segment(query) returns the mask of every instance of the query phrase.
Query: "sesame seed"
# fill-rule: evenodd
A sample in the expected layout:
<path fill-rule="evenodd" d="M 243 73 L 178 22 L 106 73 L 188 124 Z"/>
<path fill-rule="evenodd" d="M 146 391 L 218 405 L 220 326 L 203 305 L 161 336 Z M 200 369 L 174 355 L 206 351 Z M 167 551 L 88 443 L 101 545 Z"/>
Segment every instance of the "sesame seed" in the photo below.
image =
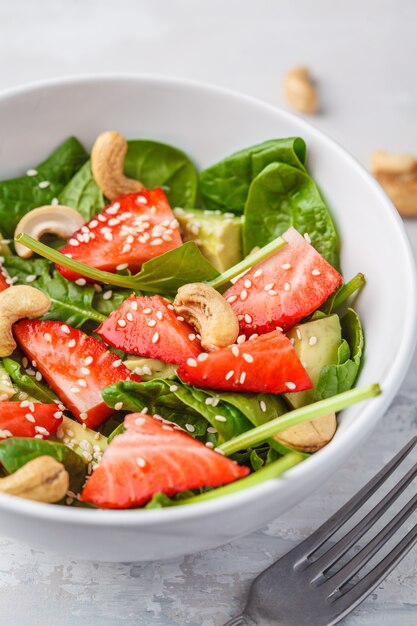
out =
<path fill-rule="evenodd" d="M 180 316 L 176 316 L 178 317 L 176 319 L 181 322 L 185 321 L 184 320 L 184 317 Z"/>
<path fill-rule="evenodd" d="M 35 375 L 35 379 L 39 382 L 42 380 L 42 375 L 38 370 Z"/>
<path fill-rule="evenodd" d="M 121 359 L 117 359 L 119 360 L 115 360 L 112 364 L 112 367 L 117 368 L 121 366 L 122 365 L 122 361 Z"/>
<path fill-rule="evenodd" d="M 126 319 L 131 322 L 132 322 L 134 318 L 133 317 L 132 313 L 130 312 L 129 311 L 126 315 Z"/>
<path fill-rule="evenodd" d="M 117 402 L 114 407 L 116 411 L 119 411 L 123 409 L 123 402 Z"/>
<path fill-rule="evenodd" d="M 52 337 L 51 337 L 50 333 L 45 332 L 43 336 L 46 342 L 50 343 L 52 341 Z"/>
<path fill-rule="evenodd" d="M 111 227 L 116 226 L 120 224 L 120 220 L 116 218 L 112 218 L 108 220 L 108 225 Z"/>
<path fill-rule="evenodd" d="M 161 238 L 156 238 L 151 241 L 150 245 L 155 246 L 161 245 L 163 243 L 163 239 Z"/>
<path fill-rule="evenodd" d="M 147 204 L 147 198 L 145 196 L 141 195 L 136 198 L 136 202 L 142 204 Z"/>
<path fill-rule="evenodd" d="M 124 263 L 120 264 L 116 266 L 116 270 L 121 271 L 122 271 L 128 268 L 128 263 Z"/>
<path fill-rule="evenodd" d="M 35 169 L 28 169 L 26 173 L 27 176 L 32 177 L 37 175 L 38 173 L 39 172 Z"/>
<path fill-rule="evenodd" d="M 158 342 L 159 338 L 159 333 L 157 332 L 155 332 L 152 338 L 152 343 L 154 344 Z"/>
<path fill-rule="evenodd" d="M 244 286 L 247 290 L 248 289 L 252 286 L 252 281 L 248 278 L 244 280 Z"/>
<path fill-rule="evenodd" d="M 240 356 L 239 355 L 239 349 L 237 345 L 233 345 L 231 349 L 232 354 L 236 357 Z"/>
<path fill-rule="evenodd" d="M 298 328 L 297 327 L 296 332 L 297 337 L 300 341 L 302 339 L 302 335 L 300 329 Z"/>
<path fill-rule="evenodd" d="M 169 388 L 170 391 L 172 392 L 176 392 L 178 390 L 178 386 L 176 385 L 171 385 Z"/>
<path fill-rule="evenodd" d="M 38 183 L 38 187 L 42 189 L 48 188 L 50 186 L 50 182 L 48 181 L 42 181 Z"/>
<path fill-rule="evenodd" d="M 278 293 L 274 290 L 272 289 L 268 291 L 268 293 L 270 296 L 274 296 Z"/>
<path fill-rule="evenodd" d="M 76 345 L 76 341 L 75 339 L 71 339 L 68 343 L 68 347 L 71 348 L 75 347 Z"/>
<path fill-rule="evenodd" d="M 87 386 L 87 382 L 83 379 L 79 379 L 78 378 L 77 383 L 80 387 L 86 388 Z"/>
<path fill-rule="evenodd" d="M 291 286 L 290 283 L 286 282 L 285 281 L 284 287 L 284 291 L 289 292 L 291 290 Z"/>
<path fill-rule="evenodd" d="M 113 235 L 109 232 L 105 232 L 104 235 L 104 239 L 107 241 L 112 242 L 113 240 Z M 118 269 L 117 266 L 116 269 Z"/>
<path fill-rule="evenodd" d="M 88 417 L 88 413 L 84 412 L 80 413 L 80 419 L 82 420 L 86 420 Z"/>
<path fill-rule="evenodd" d="M 264 290 L 268 292 L 269 291 L 274 287 L 274 283 L 272 281 L 271 283 L 267 283 L 264 287 Z"/>
<path fill-rule="evenodd" d="M 202 353 L 201 353 L 197 356 L 197 360 L 201 362 L 204 362 L 208 357 L 209 356 L 208 353 L 204 352 Z"/>
<path fill-rule="evenodd" d="M 122 328 L 126 326 L 127 325 L 126 320 L 123 319 L 119 319 L 117 323 L 119 327 L 123 327 Z"/>
<path fill-rule="evenodd" d="M 289 263 L 285 263 L 281 265 L 281 268 L 285 270 L 287 270 L 291 269 L 291 264 Z"/>
<path fill-rule="evenodd" d="M 225 379 L 228 380 L 233 377 L 234 373 L 234 370 L 231 370 L 226 374 Z"/>
<path fill-rule="evenodd" d="M 244 335 L 239 335 L 237 339 L 237 344 L 240 344 L 246 341 L 246 336 Z"/>
<path fill-rule="evenodd" d="M 236 301 L 237 300 L 237 296 L 236 295 L 232 295 L 227 298 L 227 302 L 232 303 Z"/>
<path fill-rule="evenodd" d="M 135 419 L 135 425 L 140 426 L 142 426 L 146 422 L 145 418 L 140 417 Z"/>
<path fill-rule="evenodd" d="M 194 333 L 190 333 L 188 336 L 188 337 L 190 341 L 194 341 L 196 339 L 196 335 Z"/>
<path fill-rule="evenodd" d="M 138 305 L 137 300 L 136 302 L 135 300 L 130 303 L 130 308 L 135 311 L 139 310 L 138 309 Z"/>
<path fill-rule="evenodd" d="M 212 405 L 213 403 L 213 398 L 209 397 L 205 399 L 205 404 L 208 405 Z"/>
<path fill-rule="evenodd" d="M 281 331 L 279 332 L 283 332 L 283 328 L 280 326 L 276 326 L 276 330 Z"/>
<path fill-rule="evenodd" d="M 33 423 L 35 423 L 35 418 L 31 413 L 27 413 L 26 415 L 25 413 L 25 419 L 30 422 Z"/>
<path fill-rule="evenodd" d="M 216 398 L 212 398 L 212 406 L 214 406 L 214 407 L 218 405 L 220 401 L 220 398 L 218 397 L 214 397 Z"/>
<path fill-rule="evenodd" d="M 206 447 L 211 448 L 209 449 L 213 449 L 214 448 L 214 444 L 211 442 L 209 441 L 205 443 Z"/>
<path fill-rule="evenodd" d="M 78 279 L 74 282 L 79 286 L 85 286 L 87 282 L 84 278 L 79 278 L 81 279 Z"/>
<path fill-rule="evenodd" d="M 58 411 L 54 413 L 53 416 L 56 419 L 61 419 L 63 415 L 62 411 Z"/>
<path fill-rule="evenodd" d="M 322 273 L 317 269 L 313 269 L 311 273 L 314 276 L 318 276 Z"/>
<path fill-rule="evenodd" d="M 80 393 L 80 389 L 79 388 L 74 386 L 75 387 L 71 387 L 70 390 L 71 393 Z"/>
<path fill-rule="evenodd" d="M 221 415 L 216 415 L 214 419 L 220 422 L 224 422 L 223 423 L 227 421 L 226 417 Z"/>
<path fill-rule="evenodd" d="M 188 358 L 187 361 L 187 365 L 190 367 L 197 367 L 197 363 L 196 359 L 192 358 Z"/>
<path fill-rule="evenodd" d="M 249 324 L 252 323 L 252 318 L 250 314 L 246 313 L 244 316 L 244 318 L 245 322 Z"/>
<path fill-rule="evenodd" d="M 84 361 L 87 366 L 92 364 L 93 362 L 93 357 L 91 356 L 87 356 Z"/>
<path fill-rule="evenodd" d="M 152 309 L 150 308 L 144 308 L 142 312 L 146 315 L 150 314 L 151 312 L 152 314 Z"/>
<path fill-rule="evenodd" d="M 308 233 L 304 233 L 304 238 L 307 242 L 307 243 L 311 244 L 311 239 Z"/>
<path fill-rule="evenodd" d="M 247 300 L 246 299 L 248 295 L 247 291 L 246 290 L 242 290 L 240 293 L 240 297 L 239 295 L 241 301 Z"/>
<path fill-rule="evenodd" d="M 186 426 L 185 427 L 187 431 L 193 433 L 191 432 L 195 432 L 195 430 L 196 430 L 194 425 L 188 423 L 184 425 Z"/>
<path fill-rule="evenodd" d="M 266 408 L 267 409 L 265 401 L 261 400 L 259 403 L 260 407 L 262 412 L 266 412 Z"/>
<path fill-rule="evenodd" d="M 156 320 L 151 320 L 146 324 L 150 327 L 152 327 L 156 326 L 157 323 Z"/>
<path fill-rule="evenodd" d="M 253 276 L 255 277 L 253 278 L 257 278 L 259 277 L 263 274 L 263 270 L 261 269 L 257 269 L 259 270 L 256 270 Z"/>
<path fill-rule="evenodd" d="M 28 275 L 25 280 L 28 283 L 30 283 L 36 280 L 37 278 L 37 276 L 35 275 Z"/>
<path fill-rule="evenodd" d="M 122 249 L 122 254 L 124 254 L 130 251 L 131 249 L 131 245 L 129 244 L 125 244 Z"/>
<path fill-rule="evenodd" d="M 253 333 L 249 338 L 249 341 L 252 341 L 256 339 L 259 335 L 257 333 Z"/>
<path fill-rule="evenodd" d="M 161 310 L 160 312 L 159 309 L 156 313 L 156 316 L 158 320 L 162 320 L 163 319 L 163 315 Z"/>
<path fill-rule="evenodd" d="M 239 382 L 241 383 L 239 384 L 244 384 L 246 376 L 246 372 L 243 371 L 240 376 Z"/>
<path fill-rule="evenodd" d="M 248 353 L 243 353 L 243 359 L 248 363 L 253 363 L 254 361 L 254 359 L 252 355 Z"/>
<path fill-rule="evenodd" d="M 294 338 L 290 338 L 290 341 L 293 346 L 295 342 L 295 339 Z"/>
<path fill-rule="evenodd" d="M 316 345 L 318 340 L 316 336 L 311 336 L 309 339 L 309 345 L 312 346 Z"/>
<path fill-rule="evenodd" d="M 218 432 L 217 429 L 211 426 L 210 425 L 207 429 L 207 432 L 211 434 L 216 434 Z"/>
<path fill-rule="evenodd" d="M 174 306 L 170 303 L 166 305 L 168 306 L 167 307 L 168 309 L 173 311 L 174 310 L 175 310 Z"/>
<path fill-rule="evenodd" d="M 112 298 L 113 292 L 110 290 L 109 290 L 103 293 L 103 299 L 106 300 L 110 300 Z"/>
<path fill-rule="evenodd" d="M 296 384 L 292 382 L 285 382 L 285 386 L 290 390 L 295 390 L 296 388 Z"/>
<path fill-rule="evenodd" d="M 70 329 L 67 325 L 63 324 L 61 327 L 61 331 L 65 333 L 66 334 L 70 334 Z"/>

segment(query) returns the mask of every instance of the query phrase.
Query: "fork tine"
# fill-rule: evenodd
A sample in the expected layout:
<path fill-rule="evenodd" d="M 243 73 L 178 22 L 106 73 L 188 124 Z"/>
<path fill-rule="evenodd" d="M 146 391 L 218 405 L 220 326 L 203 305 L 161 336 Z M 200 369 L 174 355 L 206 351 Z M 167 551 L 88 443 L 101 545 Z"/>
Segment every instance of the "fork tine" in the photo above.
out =
<path fill-rule="evenodd" d="M 348 613 L 376 588 L 381 581 L 387 576 L 411 549 L 417 541 L 417 523 L 398 544 L 390 551 L 388 555 L 365 576 L 349 590 L 337 598 L 333 603 L 339 608 L 339 616 L 342 617 Z"/>
<path fill-rule="evenodd" d="M 378 520 L 398 498 L 414 479 L 417 475 L 417 462 L 376 506 L 362 519 L 343 537 L 310 565 L 309 569 L 313 580 L 338 561 Z"/>
<path fill-rule="evenodd" d="M 390 462 L 386 465 L 352 498 L 310 536 L 293 551 L 299 554 L 300 561 L 295 566 L 299 566 L 319 548 L 342 526 L 349 520 L 353 513 L 357 511 L 397 468 L 407 456 L 417 443 L 417 435 L 397 453 Z"/>
<path fill-rule="evenodd" d="M 384 527 L 380 532 L 347 563 L 338 571 L 334 575 L 329 577 L 323 585 L 334 591 L 338 590 L 344 585 L 352 579 L 354 575 L 360 571 L 363 567 L 386 543 L 393 535 L 404 523 L 411 514 L 417 507 L 417 493 Z"/>

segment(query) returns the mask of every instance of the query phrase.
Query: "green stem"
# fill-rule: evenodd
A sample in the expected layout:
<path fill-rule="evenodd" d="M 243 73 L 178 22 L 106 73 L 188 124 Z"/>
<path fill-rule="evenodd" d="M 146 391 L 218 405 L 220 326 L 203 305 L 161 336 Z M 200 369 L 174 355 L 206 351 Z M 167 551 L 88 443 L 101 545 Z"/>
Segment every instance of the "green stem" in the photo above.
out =
<path fill-rule="evenodd" d="M 220 445 L 219 449 L 227 456 L 246 448 L 255 446 L 265 440 L 288 428 L 343 409 L 354 403 L 373 397 L 381 393 L 380 386 L 377 384 L 366 386 L 353 389 L 303 407 L 298 408 L 248 431 Z"/>
<path fill-rule="evenodd" d="M 228 283 L 232 279 L 249 269 L 288 243 L 282 237 L 278 237 L 257 251 L 251 254 L 237 264 L 230 268 L 214 279 L 208 282 L 209 285 L 216 289 Z"/>
<path fill-rule="evenodd" d="M 73 271 L 92 280 L 102 283 L 110 284 L 131 289 L 132 287 L 132 277 L 112 273 L 96 269 L 70 258 L 40 242 L 28 235 L 20 232 L 15 238 L 16 241 L 29 248 L 34 252 L 47 259 L 55 263 Z"/>
<path fill-rule="evenodd" d="M 263 468 L 237 481 L 211 491 L 175 502 L 176 505 L 193 504 L 209 500 L 240 491 L 258 484 L 267 480 L 276 478 L 284 473 L 289 469 L 304 460 L 303 454 L 292 452 Z"/>
<path fill-rule="evenodd" d="M 335 295 L 332 303 L 331 310 L 332 311 L 336 309 L 344 303 L 348 298 L 365 285 L 366 280 L 364 274 L 358 273 L 347 283 L 341 286 Z"/>

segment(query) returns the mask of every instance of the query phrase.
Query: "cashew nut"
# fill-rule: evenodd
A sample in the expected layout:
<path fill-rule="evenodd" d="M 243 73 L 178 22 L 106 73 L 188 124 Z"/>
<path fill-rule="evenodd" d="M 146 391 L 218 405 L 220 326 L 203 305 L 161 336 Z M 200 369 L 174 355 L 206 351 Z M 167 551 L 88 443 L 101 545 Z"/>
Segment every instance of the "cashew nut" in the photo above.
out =
<path fill-rule="evenodd" d="M 209 352 L 235 343 L 239 333 L 239 324 L 236 316 L 230 305 L 215 289 L 204 283 L 192 283 L 180 287 L 173 304 L 177 313 L 196 329 L 201 336 L 201 345 Z"/>
<path fill-rule="evenodd" d="M 57 502 L 63 498 L 68 491 L 69 483 L 69 477 L 68 473 L 63 465 L 50 456 L 40 456 L 28 462 L 18 470 L 9 476 L 0 479 L 0 492 L 18 496 L 35 501 L 52 503 Z"/>
<path fill-rule="evenodd" d="M 50 299 L 41 291 L 30 286 L 20 285 L 10 287 L 0 294 L 0 357 L 5 357 L 10 356 L 16 347 L 16 343 L 13 337 L 12 331 L 12 327 L 15 322 L 24 318 L 38 318 L 45 314 L 49 309 L 51 305 Z"/>
<path fill-rule="evenodd" d="M 309 69 L 305 67 L 297 66 L 287 71 L 284 78 L 284 94 L 288 102 L 293 108 L 302 113 L 312 114 L 318 111 L 318 94 L 312 81 Z"/>
<path fill-rule="evenodd" d="M 395 154 L 382 151 L 376 151 L 371 156 L 371 172 L 384 189 L 401 215 L 408 217 L 417 216 L 417 158 L 408 154 Z"/>
<path fill-rule="evenodd" d="M 38 240 L 46 233 L 56 234 L 58 236 L 65 239 L 69 237 L 82 226 L 85 222 L 84 218 L 74 209 L 67 206 L 59 205 L 46 205 L 41 207 L 33 209 L 22 218 L 15 229 L 15 236 L 20 233 L 25 233 Z M 17 254 L 23 258 L 30 258 L 33 254 L 32 250 L 22 245 L 21 243 L 15 242 L 15 249 Z"/>
<path fill-rule="evenodd" d="M 277 434 L 274 438 L 278 441 L 295 449 L 300 451 L 309 453 L 314 452 L 325 446 L 333 437 L 336 431 L 337 425 L 335 413 L 318 418 L 309 422 L 305 422 L 287 429 Z"/>
<path fill-rule="evenodd" d="M 127 150 L 127 141 L 123 136 L 114 131 L 107 131 L 100 134 L 96 140 L 91 153 L 91 167 L 94 179 L 106 198 L 112 201 L 125 194 L 140 192 L 145 187 L 140 181 L 128 178 L 124 174 L 124 163 Z"/>

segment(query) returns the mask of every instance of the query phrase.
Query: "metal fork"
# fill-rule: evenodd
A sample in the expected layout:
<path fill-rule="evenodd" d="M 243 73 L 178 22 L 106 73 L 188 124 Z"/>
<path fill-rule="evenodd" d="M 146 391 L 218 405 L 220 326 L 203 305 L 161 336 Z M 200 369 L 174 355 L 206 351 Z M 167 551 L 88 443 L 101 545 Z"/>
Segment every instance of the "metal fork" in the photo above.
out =
<path fill-rule="evenodd" d="M 281 558 L 259 575 L 252 584 L 244 612 L 239 616 L 227 622 L 224 626 L 330 626 L 337 623 L 366 598 L 403 558 L 417 541 L 417 523 L 374 568 L 358 580 L 352 580 L 405 522 L 417 506 L 417 494 L 363 547 L 336 571 L 331 570 L 349 550 L 381 517 L 417 476 L 417 462 L 397 483 L 357 524 L 335 543 L 326 545 L 328 541 L 363 505 L 381 486 L 406 458 L 416 445 L 417 437 L 414 437 L 395 457 L 348 502 L 306 540 Z M 315 556 L 319 548 L 325 548 L 325 552 Z"/>

